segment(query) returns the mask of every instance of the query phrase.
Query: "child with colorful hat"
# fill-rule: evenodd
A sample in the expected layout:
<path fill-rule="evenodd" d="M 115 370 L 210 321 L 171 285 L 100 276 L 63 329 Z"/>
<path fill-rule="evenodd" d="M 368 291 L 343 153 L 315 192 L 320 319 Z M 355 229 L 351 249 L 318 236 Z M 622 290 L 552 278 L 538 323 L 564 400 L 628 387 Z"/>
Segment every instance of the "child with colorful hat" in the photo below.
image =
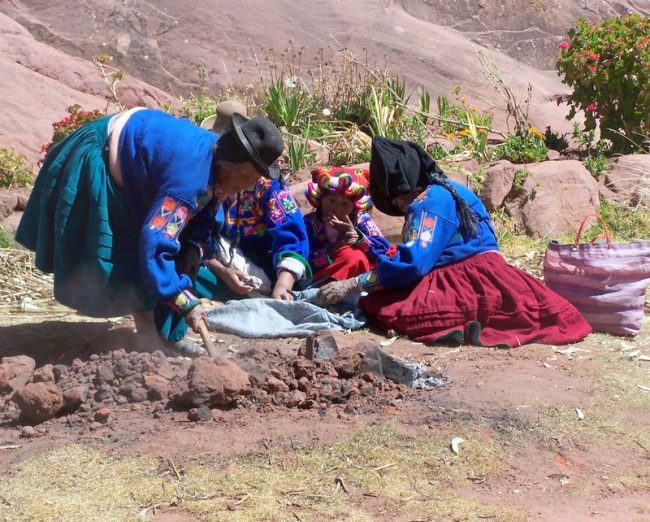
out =
<path fill-rule="evenodd" d="M 367 272 L 376 264 L 378 256 L 387 252 L 391 244 L 383 235 L 368 211 L 372 208 L 372 202 L 368 192 L 368 170 L 358 168 L 329 166 L 316 168 L 312 173 L 313 181 L 309 183 L 305 193 L 307 200 L 316 210 L 304 216 L 309 242 L 309 261 L 314 274 L 313 285 L 317 286 L 330 280 L 342 280 Z"/>

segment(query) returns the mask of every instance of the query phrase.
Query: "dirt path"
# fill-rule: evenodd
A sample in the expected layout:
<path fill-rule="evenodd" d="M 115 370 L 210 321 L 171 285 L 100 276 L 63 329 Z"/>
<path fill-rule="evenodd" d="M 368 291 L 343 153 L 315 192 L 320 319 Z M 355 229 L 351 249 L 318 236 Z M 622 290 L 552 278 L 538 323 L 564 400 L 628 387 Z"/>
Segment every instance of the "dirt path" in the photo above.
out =
<path fill-rule="evenodd" d="M 646 320 L 643 332 L 633 340 L 594 334 L 580 344 L 557 348 L 537 344 L 511 350 L 475 348 L 428 347 L 400 339 L 384 349 L 400 358 L 422 362 L 452 379 L 444 388 L 386 393 L 382 387 L 355 400 L 305 409 L 243 401 L 236 407 L 212 411 L 210 421 L 189 421 L 187 411 L 161 408 L 152 402 L 113 404 L 110 423 L 94 423 L 79 414 L 54 418 L 37 427 L 45 433 L 34 437 L 6 418 L 0 426 L 0 520 L 49 519 L 122 520 L 140 517 L 158 520 L 529 520 L 650 520 L 650 363 L 628 355 L 635 352 L 650 355 L 650 321 Z M 128 336 L 111 335 L 105 323 L 46 324 L 9 326 L 0 329 L 0 342 L 9 347 L 7 355 L 26 354 L 36 359 L 37 367 L 73 358 L 89 365 L 102 353 L 128 343 Z M 293 355 L 305 340 L 250 341 L 221 335 L 232 353 L 254 349 L 275 358 Z M 347 335 L 349 342 L 384 340 L 371 332 Z M 449 445 L 455 436 L 463 439 L 455 453 Z"/>

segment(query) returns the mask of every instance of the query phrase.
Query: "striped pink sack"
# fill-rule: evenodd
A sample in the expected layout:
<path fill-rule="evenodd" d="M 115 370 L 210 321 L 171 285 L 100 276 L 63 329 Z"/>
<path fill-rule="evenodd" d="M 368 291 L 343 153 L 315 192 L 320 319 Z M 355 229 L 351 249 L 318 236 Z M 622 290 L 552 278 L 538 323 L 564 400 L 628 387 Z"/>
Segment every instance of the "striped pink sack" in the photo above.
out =
<path fill-rule="evenodd" d="M 641 327 L 646 290 L 650 281 L 650 241 L 636 241 L 628 243 L 612 243 L 608 228 L 600 215 L 596 215 L 603 225 L 605 242 L 595 243 L 599 235 L 590 243 L 579 243 L 585 223 L 592 215 L 585 219 L 579 227 L 574 244 L 559 244 L 555 241 L 550 243 L 545 254 L 544 263 L 544 279 L 547 286 L 573 304 L 590 324 L 595 331 L 621 335 L 636 335 Z"/>

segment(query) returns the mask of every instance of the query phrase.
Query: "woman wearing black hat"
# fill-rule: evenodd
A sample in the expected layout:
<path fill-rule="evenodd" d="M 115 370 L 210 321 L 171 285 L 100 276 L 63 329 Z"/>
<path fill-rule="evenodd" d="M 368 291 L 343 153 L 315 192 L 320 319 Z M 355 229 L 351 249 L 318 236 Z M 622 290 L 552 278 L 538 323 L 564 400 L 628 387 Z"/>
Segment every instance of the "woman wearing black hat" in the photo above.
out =
<path fill-rule="evenodd" d="M 196 328 L 203 312 L 192 292 L 192 279 L 175 271 L 175 258 L 180 251 L 179 235 L 197 213 L 208 206 L 213 208 L 228 195 L 252 186 L 260 176 L 273 177 L 279 174 L 270 167 L 283 151 L 283 141 L 277 128 L 266 118 L 238 119 L 232 129 L 221 137 L 159 110 L 137 108 L 88 123 L 53 148 L 40 171 L 16 236 L 18 242 L 36 252 L 36 267 L 54 275 L 54 294 L 58 301 L 88 316 L 106 317 L 151 311 L 157 302 L 168 302 Z"/>
<path fill-rule="evenodd" d="M 370 169 L 370 192 L 375 206 L 386 214 L 406 217 L 402 241 L 393 257 L 381 256 L 376 269 L 353 279 L 331 283 L 320 290 L 319 297 L 324 304 L 332 304 L 351 294 L 367 290 L 368 295 L 360 299 L 359 305 L 375 325 L 405 334 L 417 341 L 432 343 L 442 341 L 491 346 L 500 345 L 515 346 L 532 342 L 559 344 L 579 341 L 590 333 L 591 327 L 570 303 L 550 290 L 534 277 L 508 264 L 500 254 L 490 218 L 483 204 L 469 189 L 447 179 L 430 155 L 416 144 L 378 137 L 373 139 Z"/>

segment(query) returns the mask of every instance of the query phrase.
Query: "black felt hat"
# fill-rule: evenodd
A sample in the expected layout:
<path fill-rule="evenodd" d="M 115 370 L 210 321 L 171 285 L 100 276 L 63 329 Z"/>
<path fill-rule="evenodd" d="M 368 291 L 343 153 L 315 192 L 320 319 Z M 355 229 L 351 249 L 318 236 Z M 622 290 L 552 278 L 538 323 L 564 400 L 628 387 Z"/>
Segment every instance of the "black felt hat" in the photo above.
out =
<path fill-rule="evenodd" d="M 397 206 L 393 204 L 392 199 L 402 194 L 413 192 L 420 192 L 430 185 L 435 174 L 444 175 L 443 172 L 430 155 L 421 147 L 415 143 L 397 140 L 393 140 L 378 136 L 372 139 L 370 169 L 370 192 L 373 203 L 383 213 L 394 216 L 400 216 L 404 214 Z"/>
<path fill-rule="evenodd" d="M 247 153 L 250 160 L 263 177 L 277 180 L 280 176 L 280 171 L 276 162 L 285 147 L 281 134 L 275 125 L 269 119 L 259 116 L 249 119 L 238 113 L 233 113 L 232 118 L 234 133 L 243 150 Z"/>

